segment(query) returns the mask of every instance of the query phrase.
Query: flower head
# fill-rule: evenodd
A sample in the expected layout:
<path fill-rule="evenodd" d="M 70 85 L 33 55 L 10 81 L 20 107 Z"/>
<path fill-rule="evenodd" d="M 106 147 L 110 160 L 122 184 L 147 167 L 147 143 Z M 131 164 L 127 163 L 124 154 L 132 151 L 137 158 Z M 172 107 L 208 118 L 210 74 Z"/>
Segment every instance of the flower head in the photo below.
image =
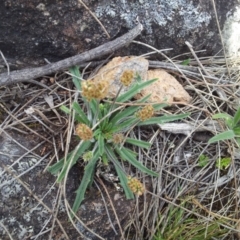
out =
<path fill-rule="evenodd" d="M 133 178 L 129 176 L 128 179 L 128 185 L 132 192 L 137 195 L 140 196 L 144 193 L 145 189 L 143 185 L 137 178 Z"/>
<path fill-rule="evenodd" d="M 93 138 L 93 133 L 91 129 L 92 128 L 90 128 L 85 124 L 80 123 L 80 125 L 79 123 L 76 127 L 76 133 L 81 139 L 85 141 L 90 140 Z"/>
<path fill-rule="evenodd" d="M 152 105 L 146 105 L 145 107 L 140 110 L 136 113 L 136 117 L 137 117 L 142 121 L 144 121 L 150 118 L 154 115 L 154 109 Z"/>
<path fill-rule="evenodd" d="M 121 133 L 117 133 L 113 135 L 112 139 L 113 143 L 117 144 L 121 144 L 122 143 L 124 139 L 124 135 Z"/>
<path fill-rule="evenodd" d="M 86 162 L 90 161 L 93 157 L 93 152 L 92 151 L 88 151 L 84 153 L 82 157 L 85 162 Z"/>
<path fill-rule="evenodd" d="M 126 72 L 125 70 L 120 78 L 121 83 L 125 86 L 129 86 L 131 84 L 134 77 L 134 72 L 131 70 L 126 70 Z"/>
<path fill-rule="evenodd" d="M 106 97 L 109 89 L 109 82 L 107 81 L 103 81 L 95 82 L 91 80 L 86 80 L 88 81 L 83 81 L 81 86 L 82 88 L 82 96 L 86 97 L 87 100 L 90 101 L 94 98 L 100 100 Z"/>

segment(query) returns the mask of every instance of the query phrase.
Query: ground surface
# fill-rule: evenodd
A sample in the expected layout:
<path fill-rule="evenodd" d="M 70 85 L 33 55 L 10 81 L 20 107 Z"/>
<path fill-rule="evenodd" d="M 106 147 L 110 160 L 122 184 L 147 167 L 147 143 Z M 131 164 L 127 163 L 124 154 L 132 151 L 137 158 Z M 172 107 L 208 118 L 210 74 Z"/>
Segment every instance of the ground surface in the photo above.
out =
<path fill-rule="evenodd" d="M 161 130 L 158 125 L 145 128 L 138 128 L 130 134 L 134 136 L 152 143 L 151 149 L 147 152 L 140 149 L 135 149 L 138 153 L 138 160 L 159 173 L 160 178 L 150 178 L 132 168 L 124 166 L 142 180 L 147 190 L 144 196 L 132 201 L 127 201 L 121 192 L 117 191 L 113 183 L 106 181 L 103 176 L 96 177 L 93 188 L 88 191 L 85 200 L 78 213 L 80 220 L 75 222 L 75 227 L 68 220 L 66 209 L 67 200 L 63 197 L 62 186 L 55 183 L 56 178 L 46 171 L 46 167 L 63 156 L 67 140 L 69 117 L 59 111 L 59 106 L 62 104 L 69 105 L 75 94 L 71 78 L 66 73 L 58 73 L 54 76 L 40 78 L 41 82 L 50 87 L 52 91 L 47 90 L 33 84 L 21 84 L 7 88 L 0 88 L 1 101 L 0 116 L 1 125 L 0 144 L 0 224 L 0 235 L 2 239 L 35 239 L 89 239 L 119 239 L 122 233 L 126 239 L 153 239 L 160 229 L 165 238 L 154 238 L 158 239 L 178 239 L 170 236 L 167 226 L 185 226 L 184 219 L 195 219 L 183 228 L 190 229 L 182 233 L 186 240 L 187 232 L 201 236 L 218 239 L 237 239 L 239 228 L 239 177 L 240 165 L 235 143 L 230 141 L 209 145 L 207 141 L 215 131 L 215 125 L 202 132 L 196 132 L 216 112 L 227 112 L 232 115 L 236 110 L 237 102 L 239 98 L 238 88 L 235 83 L 239 80 L 239 68 L 232 64 L 230 70 L 232 76 L 228 75 L 224 58 L 211 58 L 201 59 L 208 76 L 202 77 L 193 73 L 186 78 L 179 70 L 173 70 L 169 73 L 174 75 L 189 93 L 193 99 L 190 105 L 174 105 L 165 109 L 166 114 L 189 112 L 191 116 L 184 122 L 193 126 L 191 134 L 176 133 Z M 70 172 L 67 183 L 66 192 L 67 199 L 71 205 L 74 199 L 76 190 L 81 179 L 84 166 L 83 161 L 79 162 Z M 184 210 L 180 221 L 175 225 L 170 213 L 173 206 Z M 216 166 L 216 162 L 223 157 L 228 157 L 232 160 L 226 169 L 221 169 Z M 207 156 L 207 162 L 203 165 L 198 164 L 201 155 Z M 76 137 L 72 134 L 71 148 L 77 144 Z M 195 67 L 196 61 L 192 59 L 189 64 Z M 203 229 L 196 230 L 196 226 L 203 226 Z M 90 74 L 93 70 L 87 70 L 86 74 Z M 112 202 L 116 213 L 114 213 L 111 203 Z M 224 130 L 224 125 L 220 123 Z"/>

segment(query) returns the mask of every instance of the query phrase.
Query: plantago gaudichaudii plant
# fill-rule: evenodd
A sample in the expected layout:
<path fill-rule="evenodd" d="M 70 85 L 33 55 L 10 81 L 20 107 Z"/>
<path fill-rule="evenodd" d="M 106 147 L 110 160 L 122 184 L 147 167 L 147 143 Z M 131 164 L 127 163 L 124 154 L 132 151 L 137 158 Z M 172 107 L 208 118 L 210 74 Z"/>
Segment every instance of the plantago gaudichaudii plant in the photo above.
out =
<path fill-rule="evenodd" d="M 184 118 L 189 114 L 184 114 L 168 116 L 153 117 L 155 111 L 167 106 L 167 104 L 148 104 L 147 100 L 149 96 L 143 98 L 135 102 L 136 104 L 128 104 L 132 97 L 138 93 L 142 89 L 158 79 L 142 82 L 139 78 L 136 80 L 133 71 L 127 70 L 122 74 L 120 80 L 123 86 L 129 86 L 129 89 L 121 95 L 118 94 L 113 101 L 102 101 L 107 96 L 109 85 L 107 82 L 96 83 L 88 80 L 79 82 L 78 78 L 73 77 L 73 81 L 76 87 L 81 92 L 83 103 L 84 101 L 86 111 L 85 112 L 78 102 L 74 102 L 69 110 L 65 105 L 60 109 L 69 114 L 75 111 L 76 128 L 75 130 L 76 134 L 82 140 L 72 152 L 68 153 L 66 160 L 62 159 L 48 169 L 53 174 L 59 174 L 57 181 L 62 181 L 66 174 L 69 164 L 74 165 L 79 159 L 83 159 L 86 163 L 84 170 L 84 174 L 76 194 L 75 201 L 71 210 L 75 213 L 78 209 L 84 199 L 86 189 L 92 184 L 96 166 L 99 161 L 107 165 L 110 161 L 114 165 L 127 199 L 132 199 L 134 194 L 139 195 L 143 194 L 144 188 L 142 184 L 135 178 L 129 178 L 125 171 L 121 166 L 119 160 L 127 161 L 132 165 L 141 171 L 149 175 L 157 177 L 159 174 L 149 169 L 137 160 L 137 154 L 125 146 L 125 143 L 146 149 L 150 148 L 151 144 L 147 142 L 128 137 L 128 133 L 136 126 L 146 124 L 162 123 Z M 79 69 L 76 67 L 69 69 L 73 76 L 80 76 Z"/>

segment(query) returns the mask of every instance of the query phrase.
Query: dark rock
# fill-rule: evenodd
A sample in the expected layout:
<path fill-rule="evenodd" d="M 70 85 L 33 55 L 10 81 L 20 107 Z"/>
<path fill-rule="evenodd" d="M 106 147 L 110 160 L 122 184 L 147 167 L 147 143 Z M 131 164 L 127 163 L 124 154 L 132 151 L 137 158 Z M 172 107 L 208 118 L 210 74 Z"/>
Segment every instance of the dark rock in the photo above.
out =
<path fill-rule="evenodd" d="M 0 239 L 9 239 L 6 228 L 13 239 L 30 239 L 31 236 L 39 235 L 38 239 L 43 240 L 48 239 L 50 235 L 50 229 L 53 227 L 52 239 L 66 239 L 58 224 L 52 225 L 52 215 L 45 206 L 55 211 L 54 207 L 58 196 L 58 188 L 55 182 L 56 178 L 47 172 L 43 172 L 49 162 L 49 158 L 43 159 L 38 154 L 27 152 L 40 143 L 38 138 L 34 135 L 29 134 L 28 136 L 14 132 L 2 132 L 0 136 L 0 235 Z M 103 195 L 95 188 L 86 193 L 86 197 L 77 214 L 83 223 L 90 229 L 105 239 L 120 239 L 120 233 L 117 222 L 108 197 L 103 189 L 101 191 Z M 118 191 L 110 182 L 106 187 L 122 227 L 128 222 L 135 206 L 135 200 L 126 200 L 123 193 Z M 60 199 L 59 207 L 57 217 L 68 235 L 69 239 L 88 239 L 81 237 L 68 219 L 63 199 Z M 70 171 L 66 191 L 67 198 L 72 206 L 75 197 L 75 192 L 78 187 L 82 169 L 76 165 Z M 76 221 L 76 226 L 81 233 L 93 240 L 100 239 L 88 231 L 80 222 Z M 41 145 L 38 149 L 40 152 L 46 149 L 46 145 Z M 19 176 L 22 182 L 19 182 L 12 174 Z M 44 207 L 35 197 L 42 200 L 45 205 Z M 24 186 L 26 186 L 30 189 L 31 193 L 28 192 Z M 6 171 L 7 167 L 11 173 Z M 111 226 L 109 219 L 113 222 Z M 106 211 L 107 206 L 108 212 Z"/>
<path fill-rule="evenodd" d="M 79 1 L 35 0 L 30 1 L 26 0 L 13 1 L 11 0 L 0 1 L 0 49 L 11 65 L 11 70 L 18 68 L 22 68 L 26 66 L 44 64 L 44 57 L 50 61 L 56 61 L 86 51 L 102 44 L 109 40 L 104 31 L 90 13 Z M 86 3 L 89 8 L 101 22 L 109 34 L 111 38 L 116 38 L 134 27 L 137 17 L 144 26 L 144 30 L 138 40 L 151 45 L 159 49 L 170 48 L 174 48 L 169 54 L 173 56 L 188 51 L 184 41 L 188 41 L 194 46 L 195 50 L 201 50 L 206 49 L 205 55 L 210 55 L 214 54 L 222 48 L 221 43 L 216 22 L 212 1 L 186 0 L 172 0 L 144 1 L 140 0 L 129 1 L 103 0 L 99 1 L 91 0 Z M 218 17 L 221 29 L 223 29 L 224 23 L 231 14 L 238 0 L 223 1 L 219 0 L 215 0 Z M 134 44 L 129 47 L 121 50 L 117 54 L 126 55 L 133 54 L 137 55 L 151 51 L 145 47 Z"/>

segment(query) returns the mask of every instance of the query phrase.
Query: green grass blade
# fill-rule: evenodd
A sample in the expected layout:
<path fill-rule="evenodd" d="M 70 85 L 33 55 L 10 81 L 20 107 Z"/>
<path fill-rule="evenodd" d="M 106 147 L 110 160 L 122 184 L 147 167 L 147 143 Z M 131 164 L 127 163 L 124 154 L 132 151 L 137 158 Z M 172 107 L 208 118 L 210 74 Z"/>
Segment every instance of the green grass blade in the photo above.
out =
<path fill-rule="evenodd" d="M 64 164 L 64 159 L 62 159 L 63 165 L 62 170 L 58 177 L 57 182 L 61 182 L 64 177 L 65 177 L 67 169 L 71 159 L 73 158 L 71 165 L 71 167 L 75 164 L 81 155 L 90 147 L 91 143 L 90 141 L 83 141 L 85 142 L 80 142 L 80 144 L 76 147 L 78 148 L 76 152 L 74 150 L 71 155 Z"/>
<path fill-rule="evenodd" d="M 154 79 L 150 80 L 147 81 L 143 82 L 142 82 L 138 84 L 133 85 L 127 92 L 119 96 L 116 100 L 116 102 L 124 102 L 129 100 L 135 95 L 140 92 L 143 88 L 149 85 L 158 80 L 159 79 Z"/>
<path fill-rule="evenodd" d="M 70 68 L 69 71 L 72 75 L 72 80 L 76 88 L 76 89 L 80 91 L 81 89 L 81 75 L 78 67 L 76 66 L 74 66 Z"/>
<path fill-rule="evenodd" d="M 86 115 L 83 111 L 79 104 L 77 102 L 73 102 L 72 107 L 75 111 L 80 117 L 82 119 L 82 123 L 84 123 L 88 125 L 89 125 L 89 121 Z"/>
<path fill-rule="evenodd" d="M 143 122 L 138 123 L 138 126 L 148 125 L 155 124 L 162 124 L 164 123 L 173 121 L 182 119 L 187 117 L 191 114 L 188 113 L 184 113 L 186 114 L 171 115 L 167 116 L 166 115 L 159 117 L 153 117 Z"/>
<path fill-rule="evenodd" d="M 239 123 L 240 119 L 240 107 L 239 107 L 234 116 L 233 121 L 233 126 L 235 126 Z"/>
<path fill-rule="evenodd" d="M 76 192 L 76 196 L 72 209 L 72 210 L 75 214 L 79 208 L 81 204 L 84 199 L 85 194 L 86 190 L 89 186 L 89 185 L 92 181 L 92 180 L 94 173 L 95 167 L 100 155 L 99 156 L 99 151 L 96 151 L 94 154 L 93 158 L 91 159 L 87 165 L 84 170 L 84 174 L 80 184 Z"/>
<path fill-rule="evenodd" d="M 210 144 L 215 142 L 224 140 L 233 139 L 235 136 L 235 134 L 233 130 L 229 130 L 218 134 L 210 139 L 209 139 L 208 143 Z"/>
<path fill-rule="evenodd" d="M 143 172 L 148 174 L 149 175 L 158 177 L 159 176 L 158 173 L 155 172 L 151 170 L 146 167 L 141 163 L 131 154 L 130 153 L 127 148 L 123 147 L 120 150 L 117 146 L 116 149 L 116 150 L 121 157 L 125 160 L 126 160 L 134 166 Z"/>
<path fill-rule="evenodd" d="M 151 145 L 151 144 L 147 142 L 131 138 L 126 138 L 126 141 L 125 142 L 139 147 L 147 149 L 152 146 Z"/>

